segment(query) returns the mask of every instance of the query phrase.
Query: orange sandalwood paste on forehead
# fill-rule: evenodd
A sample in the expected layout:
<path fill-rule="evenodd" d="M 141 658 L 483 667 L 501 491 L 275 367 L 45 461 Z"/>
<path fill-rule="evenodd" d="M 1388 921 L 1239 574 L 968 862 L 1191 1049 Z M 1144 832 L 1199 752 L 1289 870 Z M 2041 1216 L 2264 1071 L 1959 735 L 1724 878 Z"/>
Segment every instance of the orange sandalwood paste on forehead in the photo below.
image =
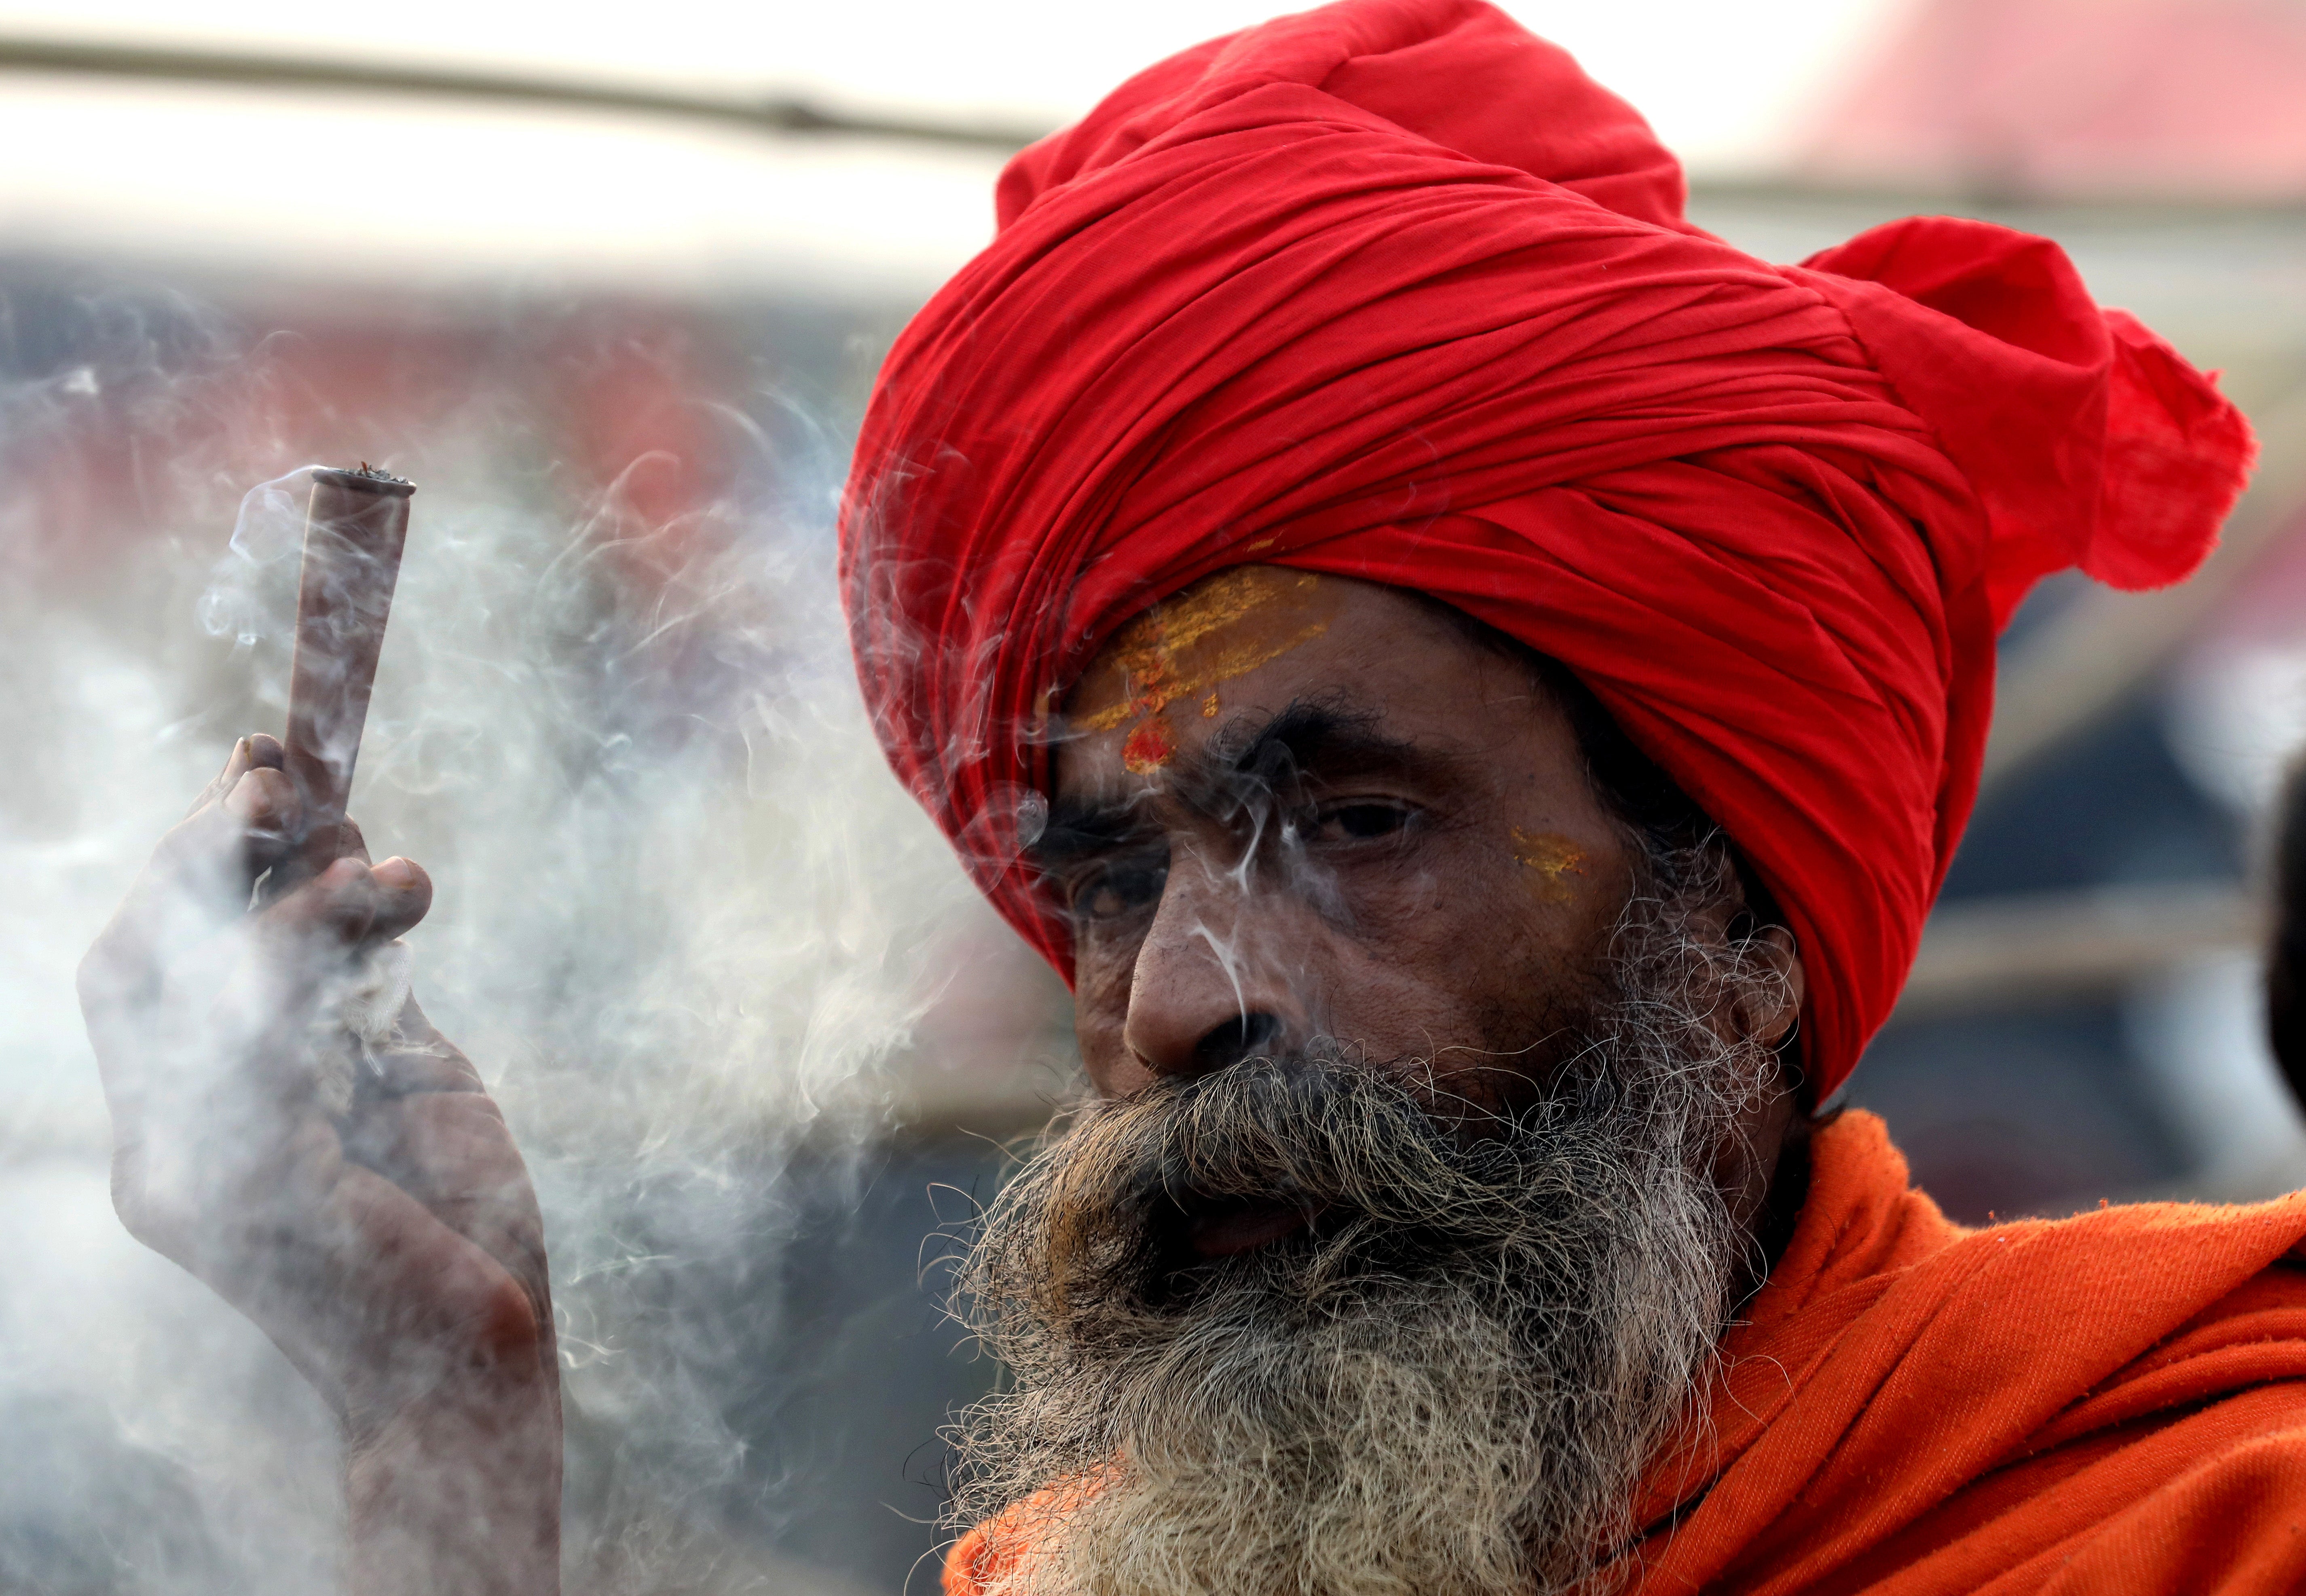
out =
<path fill-rule="evenodd" d="M 1131 728 L 1123 750 L 1123 766 L 1132 773 L 1148 774 L 1166 765 L 1179 745 L 1168 712 L 1179 701 L 1197 702 L 1202 718 L 1215 718 L 1220 707 L 1219 687 L 1327 632 L 1329 622 L 1311 609 L 1321 579 L 1314 574 L 1250 565 L 1219 573 L 1149 609 L 1115 633 L 1082 681 L 1082 711 L 1072 719 L 1072 729 L 1089 733 Z"/>

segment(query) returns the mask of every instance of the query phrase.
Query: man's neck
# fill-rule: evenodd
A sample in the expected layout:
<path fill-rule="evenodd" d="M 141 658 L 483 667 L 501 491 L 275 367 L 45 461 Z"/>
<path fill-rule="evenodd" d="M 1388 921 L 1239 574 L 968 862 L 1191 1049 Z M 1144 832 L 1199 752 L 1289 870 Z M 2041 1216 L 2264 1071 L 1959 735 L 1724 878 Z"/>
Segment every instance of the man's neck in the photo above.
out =
<path fill-rule="evenodd" d="M 1761 1289 L 1791 1241 L 1808 1195 L 1812 1171 L 1811 1142 L 1815 1134 L 1840 1115 L 1838 1108 L 1824 1114 L 1798 1114 L 1788 1126 L 1764 1202 L 1755 1217 L 1753 1235 L 1755 1242 L 1741 1269 L 1735 1291 L 1735 1301 L 1741 1306 Z"/>

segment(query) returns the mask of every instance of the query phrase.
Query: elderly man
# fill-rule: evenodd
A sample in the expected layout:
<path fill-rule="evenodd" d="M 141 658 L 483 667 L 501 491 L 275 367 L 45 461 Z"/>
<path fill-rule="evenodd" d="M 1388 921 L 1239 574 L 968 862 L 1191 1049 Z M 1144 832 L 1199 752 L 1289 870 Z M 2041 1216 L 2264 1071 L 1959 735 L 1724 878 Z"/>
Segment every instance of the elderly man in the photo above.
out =
<path fill-rule="evenodd" d="M 1073 982 L 1090 1100 L 999 1196 L 969 1265 L 969 1302 L 1015 1379 L 961 1425 L 951 1593 L 2278 1591 L 2306 1580 L 2306 1206 L 2128 1209 L 1964 1233 L 1913 1190 L 1878 1121 L 1819 1112 L 1892 1006 L 1970 803 L 1989 707 L 1994 632 L 2037 576 L 2069 566 L 2133 588 L 2186 576 L 2238 490 L 2250 446 L 2240 417 L 2146 329 L 2091 303 L 2054 246 L 1971 222 L 1900 223 L 1790 269 L 1761 265 L 1682 220 L 1679 173 L 1635 114 L 1475 0 L 1353 0 L 1193 49 L 1142 74 L 1004 176 L 999 237 L 908 329 L 881 374 L 844 512 L 844 571 L 862 680 L 890 757 L 1003 910 Z M 184 904 L 234 910 L 299 824 L 275 746 L 246 741 L 88 960 L 83 992 L 117 1115 L 122 1214 L 266 1327 L 344 1413 L 354 1564 L 363 1590 L 546 1590 L 553 1583 L 559 1419 L 540 1225 L 517 1154 L 463 1058 L 407 1008 L 373 1087 L 332 1113 L 303 1070 L 334 967 L 421 917 L 431 889 L 413 864 L 347 861 L 218 937 Z M 167 1059 L 184 1046 L 237 1061 L 194 1105 L 171 1095 Z M 197 1145 L 233 1148 L 226 1181 L 185 1176 Z"/>

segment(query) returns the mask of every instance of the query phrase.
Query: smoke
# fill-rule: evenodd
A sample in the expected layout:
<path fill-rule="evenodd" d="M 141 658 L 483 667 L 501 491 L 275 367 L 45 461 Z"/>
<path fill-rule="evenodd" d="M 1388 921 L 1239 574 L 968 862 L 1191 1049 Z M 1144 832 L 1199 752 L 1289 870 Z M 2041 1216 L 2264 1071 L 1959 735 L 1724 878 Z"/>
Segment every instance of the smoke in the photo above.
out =
<path fill-rule="evenodd" d="M 546 1212 L 571 1426 L 571 1574 L 632 1591 L 712 1576 L 731 1590 L 775 1565 L 731 1552 L 712 1526 L 747 1491 L 746 1442 L 723 1419 L 739 1356 L 728 1284 L 751 1286 L 745 1311 L 774 1313 L 773 1259 L 796 1220 L 780 1177 L 795 1157 L 839 1176 L 912 1097 L 924 1019 L 964 978 L 1026 1038 L 1049 993 L 1029 983 L 944 844 L 884 768 L 863 719 L 833 583 L 832 508 L 847 448 L 824 397 L 751 371 L 682 410 L 688 448 L 635 448 L 598 474 L 573 454 L 553 382 L 630 357 L 630 340 L 563 321 L 487 320 L 442 373 L 387 352 L 312 402 L 345 353 L 323 336 L 253 336 L 225 312 L 117 291 L 37 294 L 10 293 L 0 460 L 14 485 L 0 520 L 0 726 L 19 752 L 0 775 L 0 879 L 10 883 L 0 1019 L 0 1208 L 28 1244 L 0 1289 L 0 1430 L 34 1421 L 107 1486 L 62 1520 L 36 1491 L 37 1462 L 0 1463 L 0 1584 L 18 1585 L 9 1557 L 98 1558 L 87 1590 L 324 1591 L 334 1582 L 334 1440 L 327 1417 L 256 1332 L 120 1232 L 104 1195 L 105 1114 L 72 996 L 71 969 L 149 850 L 246 730 L 278 730 L 285 697 L 303 500 L 291 463 L 352 446 L 420 484 L 351 806 L 375 853 L 417 858 L 440 889 L 432 914 L 410 937 L 426 1011 L 479 1065 L 523 1145 Z"/>

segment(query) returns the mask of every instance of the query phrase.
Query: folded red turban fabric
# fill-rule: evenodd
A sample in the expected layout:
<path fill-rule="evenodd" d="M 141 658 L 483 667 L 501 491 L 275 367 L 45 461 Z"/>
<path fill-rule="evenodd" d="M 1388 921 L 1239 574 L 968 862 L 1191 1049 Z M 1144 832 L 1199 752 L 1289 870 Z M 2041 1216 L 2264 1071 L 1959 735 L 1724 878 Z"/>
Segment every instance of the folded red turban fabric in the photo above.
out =
<path fill-rule="evenodd" d="M 999 184 L 999 235 L 916 317 L 887 359 L 863 427 L 842 521 L 843 582 L 863 686 L 893 765 L 960 848 L 996 905 L 1063 970 L 1068 935 L 1037 903 L 1016 853 L 1021 798 L 1046 784 L 1041 717 L 1106 636 L 1142 608 L 1219 568 L 1253 561 L 1370 579 L 1429 593 L 1563 661 L 1741 846 L 1786 911 L 1808 971 L 1804 1054 L 1816 1094 L 1837 1086 L 1895 1002 L 1974 796 L 1991 696 L 1995 632 L 2037 576 L 2070 566 L 2131 589 L 2180 580 L 2202 559 L 2242 483 L 2252 447 L 2241 416 L 2148 329 L 2094 304 L 2055 244 L 1976 222 L 1924 218 L 1876 228 L 1797 268 L 1767 266 L 1684 221 L 1681 173 L 1637 115 L 1550 47 L 1476 0 L 1350 0 L 1192 48 L 1131 80 L 1081 123 L 1018 156 Z"/>

